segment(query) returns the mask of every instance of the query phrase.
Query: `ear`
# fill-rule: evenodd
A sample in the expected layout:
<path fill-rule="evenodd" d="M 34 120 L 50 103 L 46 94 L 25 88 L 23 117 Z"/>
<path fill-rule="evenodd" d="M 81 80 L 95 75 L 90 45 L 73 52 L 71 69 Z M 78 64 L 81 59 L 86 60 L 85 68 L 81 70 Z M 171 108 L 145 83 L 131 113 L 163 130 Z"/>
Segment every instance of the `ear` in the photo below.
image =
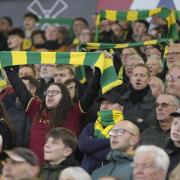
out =
<path fill-rule="evenodd" d="M 29 171 L 32 177 L 37 176 L 39 173 L 40 168 L 37 166 L 31 166 L 30 170 L 31 169 L 30 171 Z"/>
<path fill-rule="evenodd" d="M 66 157 L 70 156 L 73 152 L 72 148 L 68 147 L 65 147 L 64 152 L 64 156 Z"/>
<path fill-rule="evenodd" d="M 134 147 L 138 144 L 139 140 L 140 139 L 136 136 L 132 136 L 132 138 L 130 140 L 129 144 Z"/>

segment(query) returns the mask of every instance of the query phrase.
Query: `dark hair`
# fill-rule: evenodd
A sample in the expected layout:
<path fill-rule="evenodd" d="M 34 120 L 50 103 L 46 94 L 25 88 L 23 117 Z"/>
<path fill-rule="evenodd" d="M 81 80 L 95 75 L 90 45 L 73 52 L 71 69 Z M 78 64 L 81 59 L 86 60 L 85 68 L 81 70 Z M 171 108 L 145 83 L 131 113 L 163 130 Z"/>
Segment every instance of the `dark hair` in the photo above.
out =
<path fill-rule="evenodd" d="M 74 19 L 73 22 L 78 21 L 80 21 L 84 23 L 86 27 L 89 27 L 88 21 L 82 17 L 78 17 Z"/>
<path fill-rule="evenodd" d="M 6 128 L 3 128 L 3 132 L 1 132 L 1 134 L 4 140 L 5 138 L 5 141 L 3 141 L 3 149 L 8 149 L 12 148 L 15 144 L 16 138 L 16 133 L 14 128 L 8 116 L 4 106 L 2 102 L 0 102 L 0 123 Z M 8 132 L 6 132 L 5 133 L 6 129 L 8 129 Z M 12 138 L 7 138 L 7 136 L 10 137 Z M 8 133 L 8 136 L 7 134 Z"/>
<path fill-rule="evenodd" d="M 25 37 L 24 31 L 22 29 L 18 28 L 13 28 L 8 34 L 8 36 L 12 35 L 16 35 L 24 39 Z"/>
<path fill-rule="evenodd" d="M 8 25 L 13 26 L 13 22 L 11 18 L 7 16 L 3 16 L 5 17 L 0 18 L 5 20 L 10 24 Z"/>
<path fill-rule="evenodd" d="M 31 35 L 31 39 L 33 44 L 34 44 L 34 40 L 33 39 L 35 35 L 41 35 L 44 40 L 45 41 L 46 41 L 45 34 L 46 33 L 42 30 L 34 30 Z"/>
<path fill-rule="evenodd" d="M 30 76 L 24 76 L 20 78 L 23 80 L 28 80 L 30 84 L 36 88 L 36 93 L 34 94 L 39 95 L 40 91 L 39 93 L 41 85 L 39 81 L 35 78 L 29 75 Z"/>
<path fill-rule="evenodd" d="M 148 21 L 141 19 L 137 20 L 133 23 L 139 23 L 144 24 L 148 32 L 149 26 L 150 25 Z"/>
<path fill-rule="evenodd" d="M 26 64 L 24 65 L 22 65 L 18 68 L 20 69 L 24 67 L 27 67 L 32 69 L 34 76 L 36 75 L 36 72 L 34 68 L 34 65 Z"/>
<path fill-rule="evenodd" d="M 27 16 L 28 17 L 35 19 L 38 23 L 39 19 L 38 16 L 37 16 L 34 14 L 30 12 L 26 13 L 24 16 L 24 20 Z"/>
<path fill-rule="evenodd" d="M 61 126 L 66 118 L 68 114 L 68 112 L 70 108 L 72 105 L 72 103 L 69 92 L 65 85 L 64 85 L 60 83 L 52 83 L 48 85 L 47 88 L 48 89 L 51 85 L 55 85 L 59 87 L 61 91 L 62 95 L 62 97 L 57 106 L 57 107 L 52 110 L 53 114 L 52 119 L 50 121 L 49 128 L 53 128 L 59 126 Z M 44 109 L 47 108 L 45 104 L 45 96 L 44 98 L 44 102 L 41 107 L 39 115 L 38 114 L 39 118 L 37 119 L 41 118 L 42 114 Z"/>
<path fill-rule="evenodd" d="M 59 127 L 55 128 L 54 128 L 49 131 L 46 136 L 46 140 L 47 139 L 50 137 L 51 137 L 57 140 L 57 139 L 61 139 L 66 146 L 72 148 L 73 152 L 76 150 L 77 146 L 77 138 L 75 134 L 70 130 L 65 128 Z"/>

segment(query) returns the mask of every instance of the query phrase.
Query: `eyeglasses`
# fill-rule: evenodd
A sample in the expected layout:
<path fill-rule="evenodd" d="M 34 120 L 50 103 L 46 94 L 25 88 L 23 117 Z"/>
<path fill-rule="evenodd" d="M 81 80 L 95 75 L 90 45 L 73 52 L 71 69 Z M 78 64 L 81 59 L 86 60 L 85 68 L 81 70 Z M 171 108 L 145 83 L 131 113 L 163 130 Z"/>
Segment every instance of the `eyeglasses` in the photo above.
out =
<path fill-rule="evenodd" d="M 175 81 L 180 80 L 180 76 L 166 75 L 166 80 L 171 81 Z"/>
<path fill-rule="evenodd" d="M 162 103 L 158 103 L 157 101 L 156 106 L 157 109 L 160 105 L 162 108 L 166 108 L 170 106 L 170 105 L 173 106 L 178 106 L 174 104 L 164 103 L 166 102 Z"/>
<path fill-rule="evenodd" d="M 49 96 L 55 96 L 63 92 L 60 91 L 58 90 L 50 90 L 52 91 L 48 90 L 44 92 L 44 95 Z"/>
<path fill-rule="evenodd" d="M 121 136 L 126 132 L 127 132 L 133 136 L 134 136 L 134 134 L 125 129 L 112 129 L 109 131 L 109 135 L 112 136 L 117 136 L 115 135 L 120 136 Z"/>

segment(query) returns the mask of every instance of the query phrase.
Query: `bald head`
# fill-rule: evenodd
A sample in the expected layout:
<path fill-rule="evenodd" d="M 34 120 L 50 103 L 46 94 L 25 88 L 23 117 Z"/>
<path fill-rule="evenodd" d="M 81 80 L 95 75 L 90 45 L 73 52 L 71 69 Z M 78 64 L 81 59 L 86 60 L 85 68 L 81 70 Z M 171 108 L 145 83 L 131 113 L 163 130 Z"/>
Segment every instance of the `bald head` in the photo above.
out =
<path fill-rule="evenodd" d="M 133 123 L 129 121 L 125 120 L 123 120 L 115 125 L 114 127 L 110 132 L 110 141 L 111 149 L 116 150 L 120 150 L 121 152 L 125 152 L 132 151 L 138 143 L 139 141 L 140 132 L 138 127 Z"/>

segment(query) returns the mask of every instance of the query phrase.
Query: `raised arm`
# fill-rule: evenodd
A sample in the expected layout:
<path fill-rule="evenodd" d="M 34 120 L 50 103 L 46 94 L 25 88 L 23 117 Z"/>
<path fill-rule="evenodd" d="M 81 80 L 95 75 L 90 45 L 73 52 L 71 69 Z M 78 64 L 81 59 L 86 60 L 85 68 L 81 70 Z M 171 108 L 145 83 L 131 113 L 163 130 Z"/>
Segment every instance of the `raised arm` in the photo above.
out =
<path fill-rule="evenodd" d="M 24 107 L 25 108 L 27 107 L 28 103 L 32 97 L 32 96 L 27 89 L 25 85 L 19 77 L 15 68 L 9 67 L 5 67 L 4 69 L 6 72 L 8 79 L 10 82 L 16 93 Z"/>

